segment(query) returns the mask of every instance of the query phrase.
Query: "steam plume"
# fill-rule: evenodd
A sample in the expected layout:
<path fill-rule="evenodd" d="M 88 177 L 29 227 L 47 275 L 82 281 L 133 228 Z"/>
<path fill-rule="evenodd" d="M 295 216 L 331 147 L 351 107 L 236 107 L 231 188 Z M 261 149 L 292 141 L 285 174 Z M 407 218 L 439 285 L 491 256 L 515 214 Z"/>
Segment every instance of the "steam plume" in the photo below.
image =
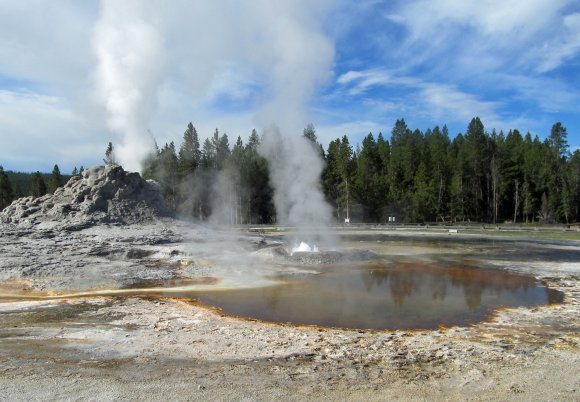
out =
<path fill-rule="evenodd" d="M 162 41 L 155 26 L 147 19 L 141 2 L 131 0 L 127 1 L 113 1 L 107 0 L 102 3 L 101 15 L 94 28 L 93 46 L 98 62 L 96 76 L 97 96 L 105 108 L 108 127 L 120 137 L 121 141 L 115 149 L 116 156 L 127 170 L 139 171 L 142 159 L 153 149 L 152 138 L 146 133 L 148 117 L 155 106 L 156 93 L 163 63 Z"/>
<path fill-rule="evenodd" d="M 313 93 L 323 85 L 329 77 L 334 56 L 334 47 L 322 31 L 322 20 L 296 15 L 295 19 L 286 19 L 271 31 L 274 42 L 278 42 L 271 77 L 272 98 L 258 114 L 258 118 L 263 127 L 267 127 L 260 151 L 269 163 L 278 223 L 294 226 L 298 229 L 298 241 L 306 240 L 312 243 L 334 243 L 325 229 L 332 222 L 332 212 L 330 206 L 325 202 L 320 183 L 320 177 L 323 167 L 323 162 L 317 150 L 310 141 L 301 136 L 301 129 L 309 121 L 308 108 Z"/>
<path fill-rule="evenodd" d="M 305 138 L 300 136 L 282 136 L 280 130 L 276 128 L 271 128 L 266 131 L 263 143 L 260 150 L 269 161 L 271 179 L 274 189 L 274 200 L 276 208 L 278 223 L 295 227 L 298 231 L 296 241 L 307 241 L 312 246 L 319 244 L 325 247 L 334 245 L 334 240 L 326 229 L 332 220 L 332 214 L 331 207 L 325 202 L 320 183 L 320 177 L 323 167 L 323 162 L 313 144 Z"/>
<path fill-rule="evenodd" d="M 116 156 L 128 170 L 139 170 L 141 160 L 152 147 L 146 128 L 154 108 L 163 70 L 164 82 L 178 77 L 190 91 L 189 98 L 211 102 L 210 85 L 224 75 L 224 70 L 250 77 L 251 84 L 239 93 L 250 93 L 248 103 L 257 104 L 256 124 L 263 128 L 275 126 L 280 128 L 267 130 L 261 151 L 272 166 L 272 183 L 276 191 L 275 200 L 279 222 L 300 227 L 320 226 L 330 223 L 330 209 L 325 203 L 319 184 L 322 162 L 317 152 L 301 136 L 301 128 L 311 120 L 308 110 L 312 95 L 329 78 L 334 56 L 334 46 L 323 31 L 325 20 L 335 5 L 335 0 L 276 2 L 261 0 L 242 3 L 224 0 L 208 1 L 175 1 L 168 5 L 162 2 L 129 0 L 120 1 L 104 0 L 100 17 L 94 29 L 93 44 L 98 63 L 96 74 L 98 96 L 106 111 L 109 128 L 121 137 L 121 143 L 116 146 Z"/>

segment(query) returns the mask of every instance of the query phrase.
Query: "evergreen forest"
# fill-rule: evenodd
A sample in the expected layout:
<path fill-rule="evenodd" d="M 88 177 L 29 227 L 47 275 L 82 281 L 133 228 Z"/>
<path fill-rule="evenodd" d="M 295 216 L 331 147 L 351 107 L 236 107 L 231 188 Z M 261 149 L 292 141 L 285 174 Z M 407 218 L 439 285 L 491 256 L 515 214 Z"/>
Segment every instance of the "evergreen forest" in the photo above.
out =
<path fill-rule="evenodd" d="M 302 134 L 316 146 L 326 163 L 321 176 L 321 187 L 338 223 L 348 217 L 351 222 L 387 223 L 392 216 L 399 223 L 472 222 L 492 223 L 517 222 L 568 223 L 580 221 L 580 150 L 569 153 L 566 128 L 560 123 L 555 123 L 544 141 L 528 133 L 524 135 L 516 129 L 507 132 L 486 131 L 480 119 L 476 116 L 470 122 L 465 133 L 459 133 L 451 140 L 446 126 L 421 131 L 409 129 L 403 119 L 397 120 L 388 140 L 380 133 L 376 136 L 370 133 L 359 144 L 352 146 L 347 135 L 330 142 L 326 151 L 317 141 L 314 126 L 309 124 Z M 245 144 L 239 136 L 231 147 L 228 136 L 217 131 L 202 143 L 193 124 L 189 123 L 179 148 L 172 142 L 161 147 L 146 161 L 143 176 L 159 182 L 168 204 L 183 215 L 203 219 L 217 214 L 223 223 L 237 224 L 276 223 L 276 214 L 272 199 L 273 191 L 269 181 L 268 163 L 258 152 L 261 139 L 254 129 Z"/>
<path fill-rule="evenodd" d="M 55 164 L 51 173 L 42 173 L 38 171 L 32 173 L 5 171 L 0 164 L 0 210 L 9 205 L 15 199 L 26 196 L 40 197 L 46 194 L 52 194 L 59 187 L 68 181 L 71 175 L 61 174 L 59 166 Z M 73 175 L 79 174 L 75 167 L 76 172 L 73 171 Z"/>
<path fill-rule="evenodd" d="M 314 126 L 310 123 L 302 133 L 320 153 L 326 164 L 321 176 L 320 187 L 332 209 L 338 224 L 349 218 L 350 222 L 386 223 L 394 218 L 397 223 L 475 222 L 488 223 L 571 223 L 580 221 L 580 149 L 571 153 L 567 141 L 567 129 L 560 123 L 555 123 L 544 140 L 516 129 L 506 132 L 487 131 L 479 118 L 475 117 L 469 123 L 466 130 L 451 139 L 446 126 L 419 131 L 410 129 L 403 119 L 397 119 L 388 139 L 382 134 L 369 133 L 360 144 L 352 145 L 347 135 L 332 140 L 326 149 L 318 143 Z M 227 134 L 216 131 L 201 143 L 195 126 L 189 122 L 179 147 L 173 141 L 157 148 L 143 164 L 142 177 L 157 181 L 168 205 L 182 216 L 231 224 L 276 224 L 276 214 L 267 161 L 259 153 L 261 138 L 254 129 L 245 143 L 240 136 L 231 144 Z M 29 175 L 25 194 L 0 167 L 0 210 L 21 195 L 39 196 L 52 191 L 65 181 L 56 164 L 52 174 L 44 176 L 38 172 Z M 113 144 L 109 143 L 105 155 L 105 163 L 115 163 Z"/>

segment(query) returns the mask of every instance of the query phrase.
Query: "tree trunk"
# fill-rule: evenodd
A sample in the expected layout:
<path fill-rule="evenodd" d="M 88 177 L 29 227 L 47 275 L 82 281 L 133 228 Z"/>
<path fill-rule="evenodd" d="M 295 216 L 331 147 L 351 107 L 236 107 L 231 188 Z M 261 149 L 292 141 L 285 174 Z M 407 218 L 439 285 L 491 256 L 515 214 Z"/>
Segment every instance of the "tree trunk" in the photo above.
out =
<path fill-rule="evenodd" d="M 438 213 L 441 211 L 442 199 L 444 183 L 443 180 L 443 175 L 440 175 L 440 181 L 438 199 L 437 211 Z"/>
<path fill-rule="evenodd" d="M 346 180 L 346 218 L 349 223 L 350 223 L 349 206 L 349 186 L 348 177 Z"/>
<path fill-rule="evenodd" d="M 519 206 L 519 179 L 515 179 L 515 204 L 514 214 L 513 223 L 516 223 Z"/>

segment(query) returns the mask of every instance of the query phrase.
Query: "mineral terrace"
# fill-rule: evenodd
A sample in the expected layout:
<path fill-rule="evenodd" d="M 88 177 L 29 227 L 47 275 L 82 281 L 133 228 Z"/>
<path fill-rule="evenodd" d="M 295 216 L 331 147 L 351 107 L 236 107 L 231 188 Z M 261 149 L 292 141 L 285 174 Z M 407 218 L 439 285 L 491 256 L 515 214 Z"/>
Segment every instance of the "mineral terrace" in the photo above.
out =
<path fill-rule="evenodd" d="M 287 256 L 273 248 L 278 240 L 238 230 L 220 231 L 174 218 L 164 205 L 157 186 L 117 166 L 91 168 L 49 197 L 19 199 L 0 213 L 0 394 L 0 400 L 274 400 L 392 400 L 580 400 L 580 285 L 580 258 L 571 261 L 491 262 L 499 268 L 534 275 L 565 294 L 564 304 L 498 311 L 491 320 L 467 327 L 442 328 L 434 331 L 370 331 L 291 326 L 226 316 L 220 312 L 187 299 L 139 293 L 135 288 L 175 283 L 202 287 L 258 286 L 277 263 L 279 269 L 308 269 L 320 261 L 295 261 L 287 266 L 278 262 Z M 537 248 L 556 248 L 580 255 L 580 240 L 537 241 Z M 449 236 L 434 232 L 390 232 L 391 236 Z M 253 266 L 252 275 L 239 267 Z M 360 258 L 373 258 L 371 250 Z M 535 242 L 522 237 L 521 242 Z"/>

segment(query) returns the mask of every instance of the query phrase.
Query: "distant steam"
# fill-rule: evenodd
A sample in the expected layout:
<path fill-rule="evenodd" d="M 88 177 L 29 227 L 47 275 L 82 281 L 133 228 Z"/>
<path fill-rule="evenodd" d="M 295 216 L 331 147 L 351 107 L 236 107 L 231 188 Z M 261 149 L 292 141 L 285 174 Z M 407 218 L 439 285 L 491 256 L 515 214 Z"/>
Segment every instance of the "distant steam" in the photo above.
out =
<path fill-rule="evenodd" d="M 115 144 L 115 154 L 125 169 L 135 171 L 140 170 L 142 160 L 153 148 L 153 140 L 147 133 L 148 118 L 155 106 L 157 90 L 163 63 L 162 39 L 153 23 L 148 22 L 140 1 L 111 1 L 107 0 L 102 3 L 101 15 L 95 26 L 93 36 L 93 46 L 98 62 L 95 79 L 97 95 L 106 112 L 107 123 L 110 129 L 120 136 L 120 143 Z"/>
<path fill-rule="evenodd" d="M 294 19 L 282 18 L 277 25 L 269 27 L 275 51 L 272 57 L 273 65 L 269 78 L 272 97 L 262 108 L 258 114 L 258 120 L 265 129 L 262 145 L 258 151 L 269 161 L 271 182 L 274 189 L 274 200 L 279 224 L 296 227 L 298 231 L 295 242 L 307 241 L 310 251 L 314 250 L 317 244 L 327 247 L 331 246 L 334 242 L 326 228 L 332 221 L 332 209 L 325 201 L 320 182 L 323 161 L 314 145 L 301 135 L 303 127 L 310 121 L 308 107 L 312 96 L 329 78 L 334 56 L 333 43 L 323 34 L 323 21 L 305 14 L 295 13 Z"/>
<path fill-rule="evenodd" d="M 298 231 L 295 241 L 306 241 L 312 247 L 320 243 L 323 247 L 331 246 L 333 242 L 325 228 L 332 223 L 332 208 L 326 203 L 321 189 L 320 178 L 323 167 L 323 162 L 314 145 L 308 140 L 301 136 L 282 136 L 279 129 L 272 128 L 266 131 L 260 151 L 269 161 L 271 182 L 274 188 L 274 200 L 279 224 L 296 227 Z"/>

